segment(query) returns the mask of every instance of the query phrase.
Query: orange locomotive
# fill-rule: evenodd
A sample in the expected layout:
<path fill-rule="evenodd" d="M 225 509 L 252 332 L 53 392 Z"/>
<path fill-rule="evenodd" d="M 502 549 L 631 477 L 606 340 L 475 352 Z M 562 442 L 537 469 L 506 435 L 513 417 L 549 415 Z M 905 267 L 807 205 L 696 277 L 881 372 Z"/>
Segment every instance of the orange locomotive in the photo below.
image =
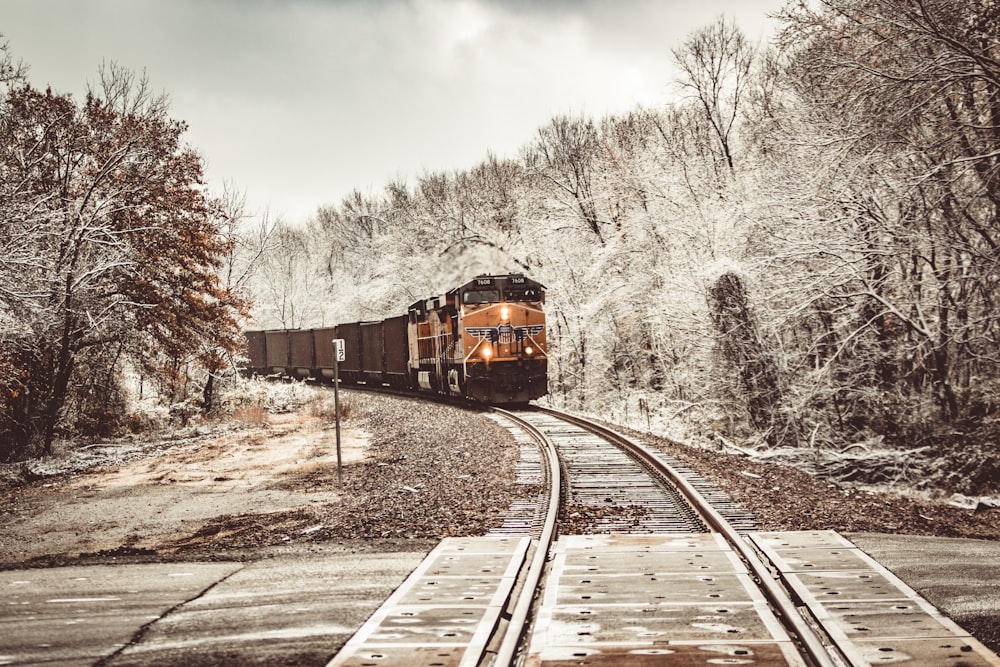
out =
<path fill-rule="evenodd" d="M 547 392 L 547 363 L 544 314 L 543 310 L 544 292 L 543 286 L 520 275 L 479 276 L 439 298 L 418 302 L 409 308 L 410 368 L 420 389 L 459 395 L 489 403 L 524 403 Z"/>
<path fill-rule="evenodd" d="M 327 379 L 333 378 L 333 339 L 344 339 L 345 359 L 338 368 L 341 381 L 393 387 L 465 397 L 489 404 L 519 404 L 543 396 L 547 391 L 547 351 L 544 311 L 544 286 L 520 274 L 481 276 L 438 297 L 419 301 L 411 306 L 406 315 L 375 322 L 355 322 L 322 329 L 258 331 L 246 331 L 250 373 L 273 374 L 304 378 Z"/>

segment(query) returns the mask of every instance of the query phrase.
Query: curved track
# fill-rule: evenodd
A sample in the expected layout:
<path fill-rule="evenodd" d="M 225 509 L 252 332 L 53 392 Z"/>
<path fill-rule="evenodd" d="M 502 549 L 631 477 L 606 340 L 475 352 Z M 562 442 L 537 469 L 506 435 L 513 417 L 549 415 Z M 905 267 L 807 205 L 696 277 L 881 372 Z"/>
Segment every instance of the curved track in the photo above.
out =
<path fill-rule="evenodd" d="M 586 534 L 683 534 L 708 531 L 719 533 L 746 565 L 778 618 L 795 639 L 805 664 L 821 667 L 835 667 L 827 648 L 798 611 L 793 601 L 723 513 L 727 512 L 741 522 L 752 522 L 752 517 L 736 508 L 720 490 L 712 492 L 724 505 L 719 509 L 702 493 L 710 486 L 702 480 L 695 481 L 679 471 L 662 455 L 608 428 L 586 419 L 549 409 L 520 412 L 498 411 L 536 436 L 549 457 L 558 457 L 567 474 L 563 495 L 568 496 L 567 510 L 561 513 L 563 520 L 578 518 L 584 508 L 598 508 L 583 524 L 572 522 Z M 528 585 L 521 590 L 518 609 L 529 609 L 538 591 L 530 582 L 540 581 L 547 553 L 552 549 L 555 536 L 563 528 L 555 526 L 560 514 L 550 510 L 556 489 L 554 480 L 549 489 L 551 493 L 549 519 L 537 548 Z M 515 648 L 527 631 L 512 620 L 504 650 L 499 654 L 495 665 L 512 664 Z M 516 618 L 517 623 L 528 622 L 525 614 Z"/>
<path fill-rule="evenodd" d="M 517 411 L 495 410 L 498 420 L 513 432 L 522 451 L 517 480 L 540 496 L 535 500 L 518 499 L 499 528 L 482 538 L 446 538 L 330 663 L 330 667 L 418 665 L 481 667 L 517 665 L 531 667 L 747 664 L 804 667 L 866 666 L 890 662 L 922 667 L 1000 667 L 998 659 L 842 536 L 832 532 L 760 533 L 753 516 L 734 505 L 727 495 L 678 462 L 591 421 L 548 409 Z"/>

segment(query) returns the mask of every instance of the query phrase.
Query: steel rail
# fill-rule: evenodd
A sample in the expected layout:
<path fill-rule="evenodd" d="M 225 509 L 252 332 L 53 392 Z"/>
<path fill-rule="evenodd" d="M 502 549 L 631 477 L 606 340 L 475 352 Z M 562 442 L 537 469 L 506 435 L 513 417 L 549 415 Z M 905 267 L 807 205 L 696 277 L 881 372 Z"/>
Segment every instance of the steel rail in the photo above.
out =
<path fill-rule="evenodd" d="M 582 417 L 546 407 L 532 406 L 533 410 L 551 415 L 590 430 L 621 445 L 650 467 L 667 477 L 700 514 L 708 526 L 720 534 L 742 558 L 758 581 L 768 601 L 798 639 L 812 667 L 842 667 L 842 662 L 834 661 L 829 654 L 830 650 L 806 621 L 782 585 L 776 581 L 754 550 L 696 488 L 671 466 L 661 460 L 646 447 L 611 429 Z M 544 444 L 542 450 L 548 457 L 551 481 L 550 498 L 544 527 L 527 573 L 524 585 L 515 604 L 508 627 L 493 664 L 503 666 L 511 665 L 526 627 L 530 611 L 555 534 L 561 495 L 561 472 L 557 453 L 551 440 L 531 424 L 506 409 L 462 402 L 464 406 L 491 410 L 512 420 Z M 441 401 L 442 396 L 398 391 L 383 387 L 377 388 L 360 385 L 351 388 Z"/>
<path fill-rule="evenodd" d="M 494 664 L 506 667 L 512 664 L 528 623 L 529 616 L 555 536 L 561 499 L 561 471 L 557 452 L 553 442 L 536 427 L 509 411 L 493 407 L 493 411 L 506 417 L 535 437 L 542 446 L 541 450 L 547 459 L 549 470 L 550 492 L 545 522 L 540 536 L 537 541 L 533 558 L 526 574 L 524 583 L 511 614 L 508 627 L 494 660 Z"/>
<path fill-rule="evenodd" d="M 696 509 L 711 528 L 720 534 L 741 557 L 753 573 L 771 605 L 797 637 L 805 652 L 805 657 L 816 667 L 837 667 L 841 664 L 830 657 L 830 650 L 806 621 L 782 585 L 776 581 L 758 555 L 723 516 L 706 500 L 698 490 L 671 466 L 661 460 L 645 446 L 611 429 L 581 417 L 552 409 L 536 406 L 534 409 L 565 420 L 597 433 L 625 447 L 645 463 L 668 478 Z"/>

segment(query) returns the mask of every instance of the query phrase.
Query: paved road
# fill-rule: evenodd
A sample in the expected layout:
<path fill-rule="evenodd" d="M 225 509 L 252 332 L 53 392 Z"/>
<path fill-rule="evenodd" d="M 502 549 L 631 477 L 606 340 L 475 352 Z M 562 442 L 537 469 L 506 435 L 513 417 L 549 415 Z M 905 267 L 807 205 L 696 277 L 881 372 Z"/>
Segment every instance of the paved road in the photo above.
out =
<path fill-rule="evenodd" d="M 206 562 L 90 565 L 0 572 L 0 665 L 134 666 L 187 665 L 322 665 L 422 560 L 433 544 L 422 542 L 407 545 L 322 545 L 299 549 L 269 549 L 248 562 Z M 1000 542 L 854 534 L 849 537 L 963 626 L 977 634 L 1000 628 Z M 997 640 L 978 635 L 981 641 L 998 650 Z"/>
<path fill-rule="evenodd" d="M 980 540 L 953 539 L 900 535 L 868 534 L 848 534 L 851 540 L 996 653 L 1000 654 L 1000 542 Z"/>
<path fill-rule="evenodd" d="M 334 545 L 313 548 L 307 553 L 275 550 L 252 562 L 213 562 L 79 566 L 0 572 L 0 665 L 106 665 L 110 667 L 169 665 L 323 665 L 376 608 L 422 560 L 431 546 L 420 542 L 420 548 L 408 551 L 359 551 Z"/>

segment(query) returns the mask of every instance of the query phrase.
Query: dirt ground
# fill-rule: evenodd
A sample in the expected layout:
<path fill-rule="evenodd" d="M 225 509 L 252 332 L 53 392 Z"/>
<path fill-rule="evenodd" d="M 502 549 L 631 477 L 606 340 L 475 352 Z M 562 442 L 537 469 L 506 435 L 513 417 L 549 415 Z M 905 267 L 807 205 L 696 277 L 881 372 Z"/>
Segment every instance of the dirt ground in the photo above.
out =
<path fill-rule="evenodd" d="M 160 453 L 121 465 L 103 467 L 77 474 L 60 475 L 30 484 L 0 490 L 0 565 L 19 563 L 47 556 L 67 557 L 130 550 L 140 553 L 168 551 L 179 539 L 190 543 L 190 536 L 206 523 L 228 516 L 260 514 L 340 500 L 337 484 L 317 483 L 315 472 L 323 471 L 323 479 L 336 481 L 337 460 L 335 431 L 319 417 L 295 413 L 271 416 L 269 422 L 216 436 L 197 437 Z M 370 435 L 358 427 L 346 426 L 341 433 L 342 462 L 346 466 L 365 461 Z"/>
<path fill-rule="evenodd" d="M 69 449 L 62 456 L 0 467 L 0 568 L 70 564 L 81 561 L 252 558 L 254 550 L 275 546 L 306 547 L 311 543 L 362 539 L 435 540 L 454 535 L 481 535 L 500 523 L 515 494 L 515 464 L 519 450 L 510 433 L 476 410 L 448 407 L 419 400 L 345 391 L 341 439 L 343 482 L 339 480 L 332 410 L 316 410 L 326 396 L 320 391 L 312 402 L 272 415 L 261 409 L 259 419 L 231 420 L 198 425 L 192 430 L 140 436 Z"/>

